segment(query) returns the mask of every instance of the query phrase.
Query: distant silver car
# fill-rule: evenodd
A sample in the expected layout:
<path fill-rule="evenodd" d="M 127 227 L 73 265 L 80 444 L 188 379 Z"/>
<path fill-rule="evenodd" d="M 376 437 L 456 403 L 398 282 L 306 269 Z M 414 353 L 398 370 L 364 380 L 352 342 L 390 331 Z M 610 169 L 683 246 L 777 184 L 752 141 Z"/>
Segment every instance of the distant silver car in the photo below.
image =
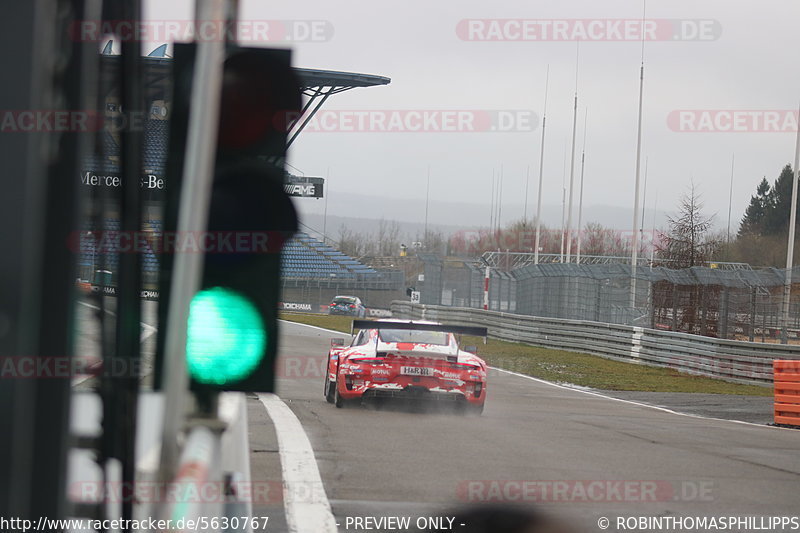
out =
<path fill-rule="evenodd" d="M 329 305 L 329 315 L 342 315 L 353 316 L 363 318 L 366 316 L 366 308 L 360 299 L 354 296 L 336 296 Z"/>

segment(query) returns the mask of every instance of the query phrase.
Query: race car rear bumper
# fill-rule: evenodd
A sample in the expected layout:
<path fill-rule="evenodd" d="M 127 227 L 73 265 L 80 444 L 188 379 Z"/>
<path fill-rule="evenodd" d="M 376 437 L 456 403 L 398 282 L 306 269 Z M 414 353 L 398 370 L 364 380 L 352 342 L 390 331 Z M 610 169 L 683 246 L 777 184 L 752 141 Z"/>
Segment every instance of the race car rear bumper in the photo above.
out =
<path fill-rule="evenodd" d="M 449 392 L 431 391 L 427 388 L 410 386 L 400 390 L 392 389 L 375 389 L 373 388 L 365 390 L 362 396 L 363 399 L 376 398 L 393 398 L 409 400 L 428 401 L 457 402 L 467 402 L 467 398 L 463 394 L 456 392 Z"/>

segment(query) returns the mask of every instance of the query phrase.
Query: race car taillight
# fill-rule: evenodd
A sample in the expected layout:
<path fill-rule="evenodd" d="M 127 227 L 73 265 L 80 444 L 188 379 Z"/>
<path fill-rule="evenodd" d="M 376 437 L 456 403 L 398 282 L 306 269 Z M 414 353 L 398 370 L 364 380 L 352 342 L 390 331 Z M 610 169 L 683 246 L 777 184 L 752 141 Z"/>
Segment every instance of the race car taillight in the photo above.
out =
<path fill-rule="evenodd" d="M 475 397 L 478 398 L 480 397 L 482 390 L 482 383 L 480 382 L 476 382 L 474 386 L 475 387 L 474 394 Z"/>
<path fill-rule="evenodd" d="M 480 367 L 476 365 L 465 363 L 461 363 L 451 362 L 450 365 L 453 368 L 461 370 L 466 370 L 473 371 L 480 370 Z"/>
<path fill-rule="evenodd" d="M 351 309 L 357 307 L 353 304 L 350 304 L 349 306 Z"/>
<path fill-rule="evenodd" d="M 351 363 L 364 364 L 383 364 L 384 362 L 383 358 L 377 357 L 372 358 L 352 358 L 349 360 Z"/>

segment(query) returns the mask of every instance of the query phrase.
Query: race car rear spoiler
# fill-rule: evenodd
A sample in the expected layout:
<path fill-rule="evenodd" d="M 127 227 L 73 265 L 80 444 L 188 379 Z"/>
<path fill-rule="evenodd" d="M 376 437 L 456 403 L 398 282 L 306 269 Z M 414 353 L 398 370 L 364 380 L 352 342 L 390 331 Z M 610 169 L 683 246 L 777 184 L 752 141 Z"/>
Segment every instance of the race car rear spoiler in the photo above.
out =
<path fill-rule="evenodd" d="M 402 322 L 364 320 L 353 320 L 351 328 L 351 335 L 355 329 L 385 329 L 426 331 L 441 332 L 483 337 L 488 337 L 487 327 L 433 324 L 427 323 Z"/>

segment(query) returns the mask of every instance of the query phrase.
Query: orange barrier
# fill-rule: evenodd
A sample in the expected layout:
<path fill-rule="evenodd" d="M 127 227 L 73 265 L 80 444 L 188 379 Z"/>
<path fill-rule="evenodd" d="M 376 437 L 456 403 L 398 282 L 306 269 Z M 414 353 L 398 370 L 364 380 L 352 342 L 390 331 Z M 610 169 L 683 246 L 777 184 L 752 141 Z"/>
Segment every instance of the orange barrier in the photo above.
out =
<path fill-rule="evenodd" d="M 774 423 L 779 424 L 796 426 L 800 427 L 800 360 L 773 360 L 774 399 Z"/>

